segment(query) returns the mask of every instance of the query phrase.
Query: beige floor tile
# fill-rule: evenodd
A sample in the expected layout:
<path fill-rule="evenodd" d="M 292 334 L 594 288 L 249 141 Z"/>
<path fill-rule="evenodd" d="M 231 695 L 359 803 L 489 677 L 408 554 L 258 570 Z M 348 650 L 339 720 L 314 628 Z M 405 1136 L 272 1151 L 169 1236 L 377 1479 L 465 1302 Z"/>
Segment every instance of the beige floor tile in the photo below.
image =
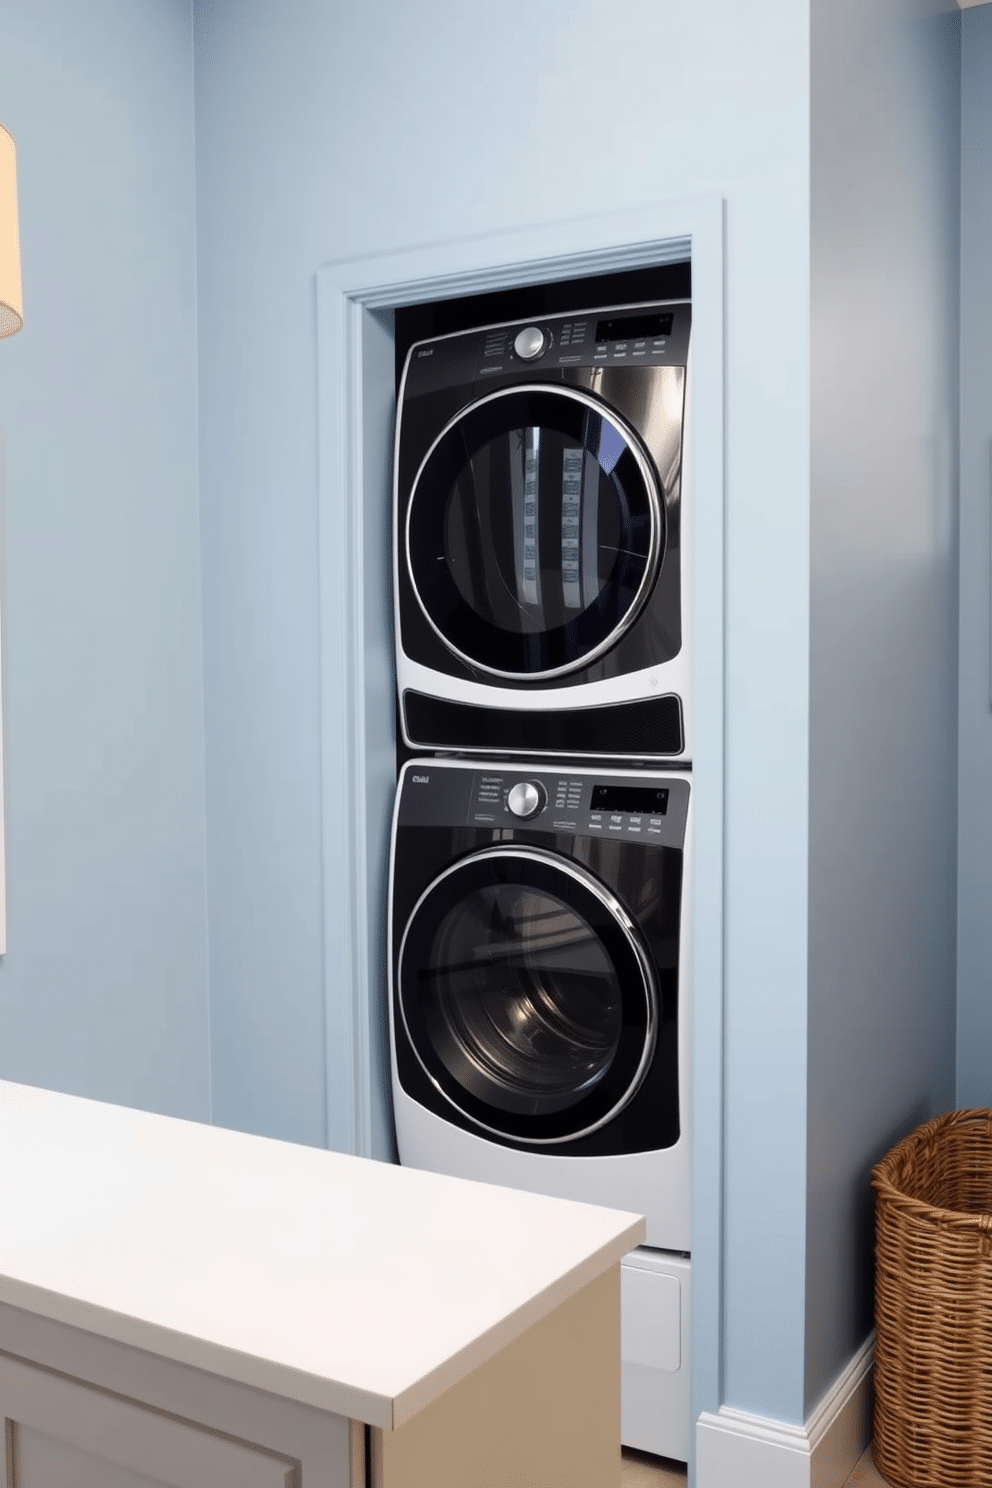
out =
<path fill-rule="evenodd" d="M 684 1465 L 625 1447 L 622 1451 L 622 1488 L 685 1488 L 687 1481 L 687 1472 Z"/>
<path fill-rule="evenodd" d="M 869 1445 L 847 1483 L 845 1488 L 889 1488 L 888 1480 L 881 1475 L 874 1462 L 871 1446 Z"/>

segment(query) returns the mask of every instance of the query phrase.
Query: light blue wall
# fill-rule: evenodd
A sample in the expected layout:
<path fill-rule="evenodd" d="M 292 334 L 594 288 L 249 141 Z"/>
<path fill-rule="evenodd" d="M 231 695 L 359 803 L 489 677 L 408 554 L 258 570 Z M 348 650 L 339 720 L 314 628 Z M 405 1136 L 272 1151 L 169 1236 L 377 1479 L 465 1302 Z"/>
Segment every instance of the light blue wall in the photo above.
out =
<path fill-rule="evenodd" d="M 957 1106 L 992 1106 L 992 675 L 990 593 L 992 482 L 992 6 L 986 4 L 962 13 L 962 173 L 960 493 L 961 497 L 958 930 Z"/>
<path fill-rule="evenodd" d="M 897 1134 L 953 1097 L 955 430 L 956 17 L 934 0 L 814 0 L 810 202 L 810 9 L 805 0 L 629 0 L 609 16 L 592 0 L 466 9 L 454 0 L 331 6 L 315 0 L 155 0 L 8 0 L 0 19 L 0 113 L 19 141 L 26 331 L 0 346 L 0 417 L 4 432 L 4 680 L 10 949 L 0 964 L 0 1075 L 198 1117 L 223 1123 L 333 1146 L 325 1117 L 322 906 L 350 864 L 321 864 L 314 277 L 322 261 L 654 200 L 715 193 L 727 199 L 727 1004 L 724 1400 L 798 1422 L 866 1330 L 867 1167 Z M 980 317 L 989 307 L 992 9 L 965 13 L 960 820 L 959 1102 L 992 1100 L 988 1075 L 990 930 L 989 490 L 992 365 Z M 214 1049 L 208 1027 L 203 724 Z M 608 103 L 590 115 L 587 97 L 609 77 Z M 198 525 L 197 414 L 202 426 Z"/>
<path fill-rule="evenodd" d="M 658 199 L 714 194 L 727 198 L 728 716 L 727 1025 L 726 1396 L 732 1403 L 796 1421 L 802 1416 L 805 1159 L 806 844 L 808 611 L 808 6 L 801 0 L 627 1 L 606 13 L 598 0 L 510 0 L 488 8 L 441 0 L 330 5 L 321 0 L 203 0 L 195 6 L 202 534 L 215 1118 L 227 1124 L 321 1143 L 324 1129 L 321 901 L 350 869 L 343 852 L 322 883 L 320 835 L 314 274 L 321 262 Z"/>
<path fill-rule="evenodd" d="M 0 419 L 4 431 L 3 671 L 9 951 L 0 960 L 0 1076 L 185 1116 L 210 1119 L 203 801 L 199 537 L 197 515 L 195 244 L 191 6 L 188 0 L 6 0 L 0 11 L 0 116 L 17 138 L 25 327 L 0 346 Z"/>
<path fill-rule="evenodd" d="M 872 1327 L 873 1163 L 916 1124 L 954 1103 L 957 556 L 956 488 L 958 251 L 959 15 L 950 0 L 816 0 L 812 7 L 810 835 L 806 1410 L 832 1383 Z"/>

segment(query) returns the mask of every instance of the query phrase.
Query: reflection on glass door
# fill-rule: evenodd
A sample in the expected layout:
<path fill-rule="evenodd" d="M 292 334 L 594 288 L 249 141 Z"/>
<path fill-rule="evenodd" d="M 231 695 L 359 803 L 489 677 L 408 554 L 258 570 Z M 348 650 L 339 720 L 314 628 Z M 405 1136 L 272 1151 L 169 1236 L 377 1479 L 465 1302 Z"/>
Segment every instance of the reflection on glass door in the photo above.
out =
<path fill-rule="evenodd" d="M 424 461 L 414 486 L 407 519 L 407 553 L 410 572 L 421 607 L 447 647 L 471 663 L 502 675 L 543 677 L 570 670 L 612 646 L 634 619 L 657 577 L 664 551 L 664 509 L 653 469 L 632 435 L 588 395 L 565 389 L 531 388 L 490 395 L 458 416 L 440 437 Z"/>
<path fill-rule="evenodd" d="M 636 1094 L 654 1048 L 658 1019 L 658 992 L 651 962 L 629 918 L 607 888 L 587 870 L 538 849 L 519 846 L 480 851 L 442 874 L 420 899 L 411 916 L 401 944 L 399 1009 L 413 1049 L 432 1082 L 457 1108 L 488 1130 L 551 1143 L 594 1130 L 611 1118 Z"/>

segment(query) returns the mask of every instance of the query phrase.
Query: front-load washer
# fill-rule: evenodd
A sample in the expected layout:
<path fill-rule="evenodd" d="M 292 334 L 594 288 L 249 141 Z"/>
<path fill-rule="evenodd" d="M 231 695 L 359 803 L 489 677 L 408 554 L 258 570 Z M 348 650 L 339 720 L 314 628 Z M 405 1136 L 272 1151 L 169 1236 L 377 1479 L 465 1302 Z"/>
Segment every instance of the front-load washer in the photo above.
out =
<path fill-rule="evenodd" d="M 435 758 L 409 761 L 402 770 L 393 821 L 389 900 L 389 1003 L 393 1105 L 399 1160 L 406 1165 L 641 1213 L 647 1217 L 647 1245 L 626 1258 L 622 1269 L 623 1439 L 628 1444 L 684 1460 L 688 1441 L 688 1340 L 690 1220 L 690 1096 L 687 937 L 691 859 L 691 781 L 687 774 Z"/>
<path fill-rule="evenodd" d="M 487 327 L 414 343 L 407 356 L 399 390 L 394 463 L 394 571 L 397 682 L 403 740 L 411 750 L 689 761 L 691 757 L 689 558 L 692 508 L 684 462 L 691 312 L 688 300 L 618 307 Z"/>

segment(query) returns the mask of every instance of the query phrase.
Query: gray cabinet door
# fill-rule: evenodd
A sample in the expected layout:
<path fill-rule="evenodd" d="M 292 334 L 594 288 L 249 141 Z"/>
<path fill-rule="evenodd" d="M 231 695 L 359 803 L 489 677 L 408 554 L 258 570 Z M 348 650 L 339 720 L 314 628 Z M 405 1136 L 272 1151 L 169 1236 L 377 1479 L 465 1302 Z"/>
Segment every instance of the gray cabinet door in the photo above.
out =
<path fill-rule="evenodd" d="M 300 1488 L 300 1463 L 257 1445 L 243 1442 L 67 1377 L 0 1355 L 0 1418 L 4 1423 L 6 1488 L 205 1488 Z"/>

